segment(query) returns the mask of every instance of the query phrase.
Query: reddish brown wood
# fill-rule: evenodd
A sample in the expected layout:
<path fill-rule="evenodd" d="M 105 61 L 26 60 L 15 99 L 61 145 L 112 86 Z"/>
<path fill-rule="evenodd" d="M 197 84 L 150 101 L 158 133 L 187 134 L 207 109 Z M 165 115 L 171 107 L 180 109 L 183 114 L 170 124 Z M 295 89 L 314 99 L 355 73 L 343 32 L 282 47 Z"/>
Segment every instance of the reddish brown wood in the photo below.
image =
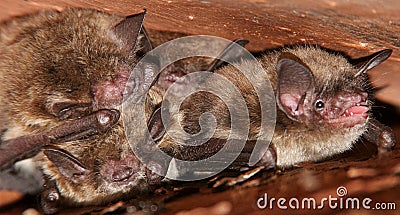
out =
<path fill-rule="evenodd" d="M 65 7 L 77 7 L 94 8 L 105 11 L 127 15 L 140 12 L 144 7 L 149 12 L 144 25 L 149 29 L 178 32 L 190 34 L 206 34 L 219 36 L 229 39 L 235 39 L 241 37 L 248 39 L 251 43 L 247 46 L 250 51 L 258 51 L 290 44 L 316 44 L 345 53 L 354 58 L 364 56 L 384 48 L 395 49 L 392 57 L 380 67 L 371 72 L 374 83 L 379 87 L 384 86 L 389 87 L 378 94 L 378 98 L 386 102 L 400 106 L 400 86 L 398 82 L 400 75 L 398 71 L 400 67 L 400 40 L 399 36 L 400 28 L 400 2 L 396 0 L 381 1 L 377 0 L 353 0 L 293 1 L 287 0 L 279 1 L 257 0 L 232 1 L 226 0 L 219 1 L 215 0 L 184 1 L 132 0 L 116 0 L 112 1 L 102 0 L 29 0 L 24 1 L 4 0 L 0 7 L 0 21 L 18 15 L 29 13 L 42 8 L 61 10 Z"/>

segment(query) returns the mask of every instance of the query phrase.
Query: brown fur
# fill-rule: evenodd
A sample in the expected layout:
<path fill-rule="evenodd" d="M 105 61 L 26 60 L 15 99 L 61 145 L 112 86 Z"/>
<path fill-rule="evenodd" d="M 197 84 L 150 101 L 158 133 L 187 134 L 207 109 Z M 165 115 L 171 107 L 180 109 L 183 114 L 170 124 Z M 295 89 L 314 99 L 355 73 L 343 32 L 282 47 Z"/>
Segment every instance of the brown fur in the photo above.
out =
<path fill-rule="evenodd" d="M 355 141 L 366 131 L 367 127 L 365 123 L 349 128 L 336 128 L 326 124 L 311 120 L 305 123 L 296 122 L 290 119 L 277 107 L 277 123 L 271 145 L 276 151 L 277 157 L 277 165 L 283 167 L 290 166 L 296 163 L 306 161 L 316 161 L 327 158 L 350 149 Z M 257 59 L 262 65 L 274 91 L 277 86 L 277 78 L 276 67 L 278 59 L 282 52 L 289 52 L 300 58 L 302 62 L 308 66 L 315 77 L 317 95 L 330 96 L 339 91 L 354 91 L 354 89 L 367 90 L 368 83 L 365 76 L 354 81 L 353 76 L 357 73 L 357 69 L 350 64 L 343 56 L 332 54 L 315 47 L 298 47 L 291 49 L 287 49 L 277 52 L 268 53 Z M 171 126 L 171 133 L 175 133 L 184 140 L 186 135 L 179 132 L 177 128 L 181 127 L 190 134 L 198 133 L 200 129 L 198 122 L 200 115 L 206 111 L 210 112 L 217 118 L 218 126 L 212 138 L 227 139 L 230 131 L 230 117 L 226 105 L 217 97 L 207 92 L 199 92 L 187 98 L 181 107 L 175 122 Z M 258 98 L 252 86 L 265 84 L 265 79 L 261 77 L 256 78 L 256 83 L 251 83 L 233 66 L 226 66 L 215 72 L 229 79 L 239 90 L 245 99 L 250 117 L 249 140 L 262 139 L 264 134 L 260 131 L 261 111 Z M 161 148 L 169 149 L 174 148 L 176 155 L 180 153 L 181 146 L 175 142 L 171 141 L 171 137 L 165 137 L 159 144 Z M 210 86 L 217 87 L 221 83 L 210 78 Z M 251 66 L 254 62 L 245 60 L 238 64 Z M 235 98 L 231 98 L 229 103 L 236 104 Z M 256 75 L 257 71 L 251 70 L 249 75 Z M 236 115 L 236 117 L 245 117 L 245 113 Z M 232 92 L 223 92 L 227 94 L 232 94 Z M 201 156 L 201 151 L 196 153 Z"/>
<path fill-rule="evenodd" d="M 52 113 L 52 106 L 59 102 L 85 103 L 94 104 L 93 86 L 115 80 L 123 70 L 130 71 L 139 59 L 136 55 L 137 50 L 127 52 L 126 44 L 122 44 L 109 30 L 125 18 L 118 16 L 85 9 L 69 9 L 62 12 L 45 11 L 35 14 L 18 18 L 1 25 L 0 58 L 0 99 L 2 128 L 7 129 L 1 139 L 5 140 L 26 134 L 30 134 L 50 129 L 64 122 Z M 101 204 L 120 198 L 130 192 L 147 190 L 147 184 L 145 170 L 131 151 L 124 134 L 124 129 L 121 118 L 118 123 L 112 129 L 101 135 L 92 137 L 88 139 L 57 144 L 59 148 L 63 149 L 79 159 L 91 172 L 83 183 L 77 184 L 64 177 L 55 165 L 51 162 L 41 152 L 36 158 L 44 172 L 49 178 L 55 180 L 62 197 L 72 204 Z M 100 173 L 103 165 L 113 160 L 125 162 L 135 167 L 136 179 L 128 183 L 120 184 L 107 181 Z M 147 118 L 155 108 L 152 102 L 161 102 L 156 92 L 149 96 L 147 104 Z M 89 106 L 87 111 L 95 111 L 102 108 L 113 108 L 121 111 L 120 104 L 99 104 Z"/>

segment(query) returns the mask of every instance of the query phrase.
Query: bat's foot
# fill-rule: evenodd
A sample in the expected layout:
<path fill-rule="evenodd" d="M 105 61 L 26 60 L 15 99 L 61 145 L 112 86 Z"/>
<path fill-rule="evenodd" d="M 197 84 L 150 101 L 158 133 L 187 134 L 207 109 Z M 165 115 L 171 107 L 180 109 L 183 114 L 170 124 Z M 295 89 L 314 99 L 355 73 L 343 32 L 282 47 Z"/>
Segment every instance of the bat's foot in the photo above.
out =
<path fill-rule="evenodd" d="M 378 151 L 380 155 L 381 154 L 391 150 L 395 147 L 396 141 L 395 136 L 392 130 L 391 129 L 389 130 L 385 130 L 380 133 L 380 137 L 377 143 L 378 147 Z"/>
<path fill-rule="evenodd" d="M 44 213 L 45 214 L 54 214 L 58 212 L 59 211 L 60 199 L 60 195 L 58 190 L 54 181 L 45 178 L 45 183 L 43 186 L 43 190 L 41 194 L 41 206 Z"/>
<path fill-rule="evenodd" d="M 270 146 L 263 156 L 262 157 L 260 161 L 255 165 L 258 166 L 264 166 L 266 170 L 267 169 L 274 168 L 276 167 L 277 158 L 275 150 Z"/>
<path fill-rule="evenodd" d="M 368 126 L 368 130 L 364 135 L 365 138 L 369 141 L 377 145 L 379 155 L 380 154 L 383 154 L 388 151 L 392 150 L 395 147 L 396 143 L 396 139 L 393 130 L 389 127 L 385 125 L 374 119 L 370 119 L 369 122 Z"/>
<path fill-rule="evenodd" d="M 161 183 L 167 173 L 168 168 L 167 164 L 160 164 L 159 162 L 149 161 L 149 162 L 146 167 L 147 167 L 146 170 L 147 181 L 150 187 L 153 188 L 158 187 Z"/>

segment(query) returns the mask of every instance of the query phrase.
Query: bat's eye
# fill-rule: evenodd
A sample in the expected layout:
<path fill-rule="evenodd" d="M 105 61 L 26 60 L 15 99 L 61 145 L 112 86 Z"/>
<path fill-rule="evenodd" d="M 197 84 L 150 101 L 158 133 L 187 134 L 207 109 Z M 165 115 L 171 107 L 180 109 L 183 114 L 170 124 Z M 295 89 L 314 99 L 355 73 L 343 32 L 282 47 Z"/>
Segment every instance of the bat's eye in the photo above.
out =
<path fill-rule="evenodd" d="M 317 110 L 322 110 L 324 107 L 324 102 L 321 100 L 317 100 L 315 104 L 316 111 Z"/>

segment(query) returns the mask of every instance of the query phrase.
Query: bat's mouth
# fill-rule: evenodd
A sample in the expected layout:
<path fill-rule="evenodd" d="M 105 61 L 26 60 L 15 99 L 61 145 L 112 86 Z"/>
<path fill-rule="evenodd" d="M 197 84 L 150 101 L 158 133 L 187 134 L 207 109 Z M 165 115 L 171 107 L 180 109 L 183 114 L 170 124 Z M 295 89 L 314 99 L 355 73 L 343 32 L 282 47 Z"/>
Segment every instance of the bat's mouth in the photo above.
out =
<path fill-rule="evenodd" d="M 368 117 L 368 115 L 369 107 L 365 104 L 363 104 L 359 103 L 346 109 L 342 115 L 340 116 L 343 117 L 364 117 L 364 118 Z"/>
<path fill-rule="evenodd" d="M 330 119 L 329 122 L 332 125 L 339 127 L 352 127 L 356 125 L 363 124 L 365 123 L 368 117 L 369 113 L 368 113 L 370 108 L 369 107 L 366 102 L 362 102 L 353 105 L 345 109 L 338 117 L 334 119 Z"/>

